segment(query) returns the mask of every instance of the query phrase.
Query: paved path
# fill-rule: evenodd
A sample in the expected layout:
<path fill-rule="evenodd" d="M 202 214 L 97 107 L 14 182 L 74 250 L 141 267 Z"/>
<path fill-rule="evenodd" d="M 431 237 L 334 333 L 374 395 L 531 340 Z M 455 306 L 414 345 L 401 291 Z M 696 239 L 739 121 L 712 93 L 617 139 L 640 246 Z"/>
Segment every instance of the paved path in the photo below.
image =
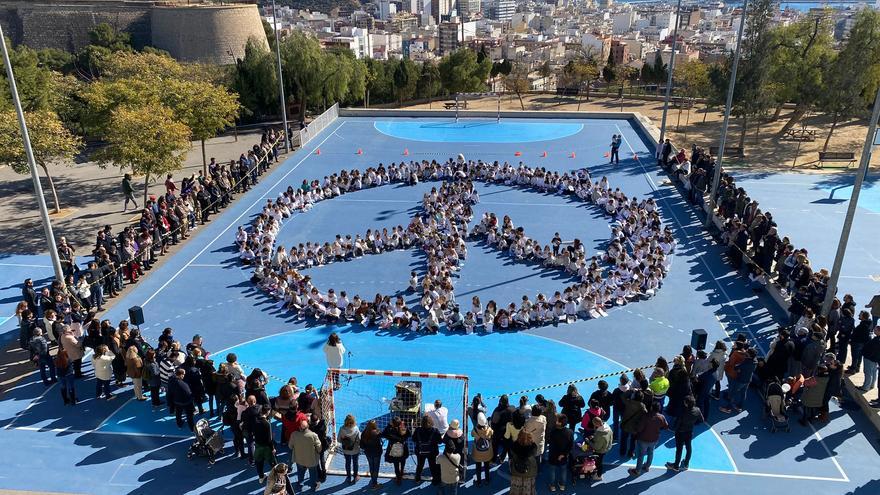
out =
<path fill-rule="evenodd" d="M 50 167 L 62 207 L 66 210 L 60 215 L 53 215 L 53 227 L 57 238 L 64 235 L 80 255 L 88 255 L 94 243 L 97 229 L 109 224 L 115 232 L 140 218 L 137 211 L 122 213 L 121 172 L 118 168 L 102 168 L 92 161 L 67 167 L 60 165 Z M 47 252 L 30 176 L 18 174 L 6 166 L 0 169 L 0 250 L 0 254 L 41 254 Z M 237 141 L 233 136 L 219 137 L 206 142 L 206 154 L 208 158 L 215 157 L 221 163 L 238 158 L 241 153 L 260 140 L 260 133 L 239 134 Z M 194 143 L 188 153 L 184 167 L 173 175 L 177 183 L 184 177 L 199 171 L 202 166 L 200 143 Z M 150 186 L 150 193 L 164 193 L 164 176 L 155 180 Z M 135 181 L 136 197 L 140 206 L 143 195 L 143 178 Z M 42 181 L 48 207 L 52 209 L 52 196 L 47 182 L 44 177 Z"/>

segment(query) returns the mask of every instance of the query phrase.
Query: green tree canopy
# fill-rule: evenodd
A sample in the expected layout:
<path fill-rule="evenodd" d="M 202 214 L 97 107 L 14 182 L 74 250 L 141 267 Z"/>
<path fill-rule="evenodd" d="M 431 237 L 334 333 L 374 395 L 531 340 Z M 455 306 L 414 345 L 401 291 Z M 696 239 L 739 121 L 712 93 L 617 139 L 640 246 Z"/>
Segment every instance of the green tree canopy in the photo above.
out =
<path fill-rule="evenodd" d="M 818 101 L 820 108 L 832 116 L 832 123 L 822 150 L 827 150 L 832 136 L 838 123 L 852 118 L 868 115 L 880 81 L 880 12 L 867 8 L 861 10 L 856 17 L 848 38 L 836 58 L 827 68 L 823 78 L 824 90 Z"/>
<path fill-rule="evenodd" d="M 249 40 L 246 45 L 244 57 L 236 61 L 236 65 L 232 77 L 231 88 L 240 95 L 242 105 L 246 114 L 250 115 L 258 119 L 268 115 L 276 115 L 280 113 L 278 91 L 276 62 L 272 53 L 254 40 Z"/>
<path fill-rule="evenodd" d="M 486 83 L 492 67 L 491 60 L 485 56 L 478 62 L 476 52 L 466 48 L 461 48 L 442 58 L 438 68 L 445 91 L 451 94 L 471 92 L 480 92 L 486 90 Z"/>
<path fill-rule="evenodd" d="M 64 126 L 57 114 L 47 109 L 26 113 L 25 117 L 35 162 L 41 168 L 49 183 L 55 212 L 60 211 L 60 203 L 54 182 L 48 166 L 53 163 L 72 165 L 72 158 L 81 150 L 82 142 Z M 18 174 L 30 174 L 29 167 L 18 120 L 15 111 L 7 110 L 0 113 L 0 165 L 8 166 Z"/>
<path fill-rule="evenodd" d="M 150 179 L 177 170 L 183 165 L 190 142 L 190 128 L 176 120 L 173 111 L 162 105 L 125 106 L 115 109 L 112 113 L 112 124 L 106 137 L 108 145 L 96 154 L 100 163 L 107 164 L 111 163 L 123 170 L 129 170 L 135 174 L 144 176 L 145 186 L 149 184 Z M 144 187 L 144 201 L 146 202 L 148 188 Z"/>
<path fill-rule="evenodd" d="M 781 136 L 818 103 L 825 89 L 824 76 L 834 57 L 831 19 L 830 15 L 816 15 L 802 19 L 790 25 L 777 28 L 772 31 L 773 45 L 768 84 L 773 91 L 778 107 L 787 102 L 795 103 L 796 107 L 790 119 L 779 132 Z"/>

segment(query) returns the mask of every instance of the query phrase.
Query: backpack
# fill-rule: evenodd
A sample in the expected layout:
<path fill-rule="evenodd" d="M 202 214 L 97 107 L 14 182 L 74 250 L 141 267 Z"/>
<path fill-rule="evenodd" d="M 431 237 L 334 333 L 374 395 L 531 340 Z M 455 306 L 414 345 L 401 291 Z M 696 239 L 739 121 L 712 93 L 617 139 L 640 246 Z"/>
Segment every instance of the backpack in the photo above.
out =
<path fill-rule="evenodd" d="M 227 403 L 222 416 L 222 423 L 227 426 L 233 426 L 238 418 L 238 413 L 234 402 Z"/>
<path fill-rule="evenodd" d="M 356 447 L 353 434 L 349 436 L 345 436 L 341 438 L 341 443 L 343 451 L 353 451 Z"/>
<path fill-rule="evenodd" d="M 54 359 L 54 364 L 57 369 L 66 369 L 69 364 L 69 359 L 67 354 L 65 350 L 60 349 Z"/>
<path fill-rule="evenodd" d="M 488 452 L 491 448 L 491 443 L 486 437 L 478 436 L 474 443 L 474 447 L 475 451 L 480 452 Z"/>
<path fill-rule="evenodd" d="M 399 459 L 404 457 L 404 447 L 402 443 L 396 441 L 391 447 L 388 453 L 389 457 L 396 458 L 394 459 Z"/>

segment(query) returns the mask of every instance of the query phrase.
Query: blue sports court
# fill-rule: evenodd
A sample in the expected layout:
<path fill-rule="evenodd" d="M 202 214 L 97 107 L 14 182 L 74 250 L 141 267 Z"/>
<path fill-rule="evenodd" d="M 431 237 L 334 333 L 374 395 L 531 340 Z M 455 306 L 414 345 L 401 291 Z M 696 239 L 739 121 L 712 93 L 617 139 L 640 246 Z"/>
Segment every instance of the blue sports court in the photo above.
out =
<path fill-rule="evenodd" d="M 772 305 L 750 291 L 746 280 L 721 261 L 722 250 L 703 232 L 700 219 L 652 160 L 653 145 L 632 120 L 614 119 L 464 119 L 457 123 L 447 118 L 341 117 L 204 227 L 174 256 L 155 269 L 104 316 L 114 322 L 127 317 L 128 306 L 143 305 L 147 322 L 141 329 L 153 341 L 168 326 L 183 343 L 197 332 L 217 358 L 234 351 L 243 365 L 261 368 L 272 377 L 267 390 L 271 396 L 292 375 L 301 384 L 323 385 L 326 366 L 321 346 L 335 330 L 352 353 L 346 368 L 468 374 L 470 394 L 481 393 L 491 412 L 500 394 L 540 394 L 558 401 L 567 382 L 652 364 L 659 354 L 671 359 L 689 342 L 692 329 L 706 328 L 710 344 L 744 332 L 765 351 L 779 324 Z M 235 232 L 283 190 L 338 171 L 422 159 L 442 161 L 460 154 L 471 160 L 520 162 L 561 172 L 587 167 L 595 181 L 606 175 L 612 188 L 657 201 L 664 223 L 672 228 L 677 246 L 669 274 L 655 297 L 612 309 L 605 318 L 531 329 L 523 332 L 427 335 L 352 326 L 306 326 L 253 286 L 234 246 Z M 88 493 L 263 493 L 254 470 L 241 461 L 226 457 L 210 467 L 205 459 L 185 459 L 190 440 L 170 419 L 135 401 L 129 389 L 113 402 L 87 400 L 75 409 L 63 408 L 58 392 L 35 379 L 7 391 L 0 403 L 0 436 L 8 448 L 0 450 L 1 488 Z M 573 492 L 678 493 L 692 488 L 708 494 L 730 492 L 732 488 L 755 493 L 806 490 L 832 494 L 880 492 L 876 434 L 859 412 L 832 407 L 831 422 L 814 427 L 793 425 L 790 433 L 769 433 L 757 398 L 751 397 L 747 412 L 731 417 L 713 409 L 708 424 L 699 429 L 690 471 L 672 475 L 662 465 L 674 457 L 672 435 L 666 432 L 649 474 L 632 479 L 619 464 L 614 447 L 603 482 L 574 485 Z M 324 201 L 284 222 L 277 243 L 329 242 L 336 236 L 407 224 L 420 205 L 422 195 L 440 183 L 425 182 L 413 187 L 391 184 Z M 532 237 L 546 244 L 557 231 L 564 240 L 581 239 L 590 254 L 603 249 L 610 235 L 608 218 L 581 202 L 520 188 L 477 182 L 481 200 L 474 208 L 475 220 L 484 212 L 508 215 Z M 479 243 L 468 243 L 468 255 L 456 283 L 456 298 L 465 305 L 473 295 L 505 303 L 561 289 L 571 280 L 560 272 L 518 262 Z M 418 248 L 375 255 L 307 270 L 316 286 L 368 297 L 405 291 L 411 271 L 424 268 Z M 0 304 L 10 315 L 25 277 L 51 276 L 51 269 L 19 265 L 49 265 L 40 257 L 7 256 L 1 259 Z M 365 420 L 395 392 L 378 379 L 375 390 L 359 385 L 368 397 L 350 412 Z M 620 165 L 609 165 L 605 154 L 612 134 L 624 136 Z M 343 485 L 341 477 L 330 477 L 320 493 L 358 492 L 366 484 Z M 381 493 L 433 493 L 434 487 L 384 484 Z M 469 492 L 492 494 L 507 491 L 503 473 L 489 488 L 466 485 Z M 442 398 L 450 409 L 450 419 L 462 415 L 454 394 Z M 758 181 L 737 180 L 764 204 Z M 92 397 L 93 380 L 78 382 L 82 397 Z M 596 388 L 595 380 L 577 385 L 586 397 Z M 780 213 L 777 218 L 783 234 L 791 222 Z M 4 333 L 15 330 L 14 322 L 1 322 Z M 814 239 L 803 237 L 796 242 L 812 246 Z M 538 490 L 546 493 L 546 482 L 539 477 Z M 778 213 L 768 198 L 766 208 Z"/>

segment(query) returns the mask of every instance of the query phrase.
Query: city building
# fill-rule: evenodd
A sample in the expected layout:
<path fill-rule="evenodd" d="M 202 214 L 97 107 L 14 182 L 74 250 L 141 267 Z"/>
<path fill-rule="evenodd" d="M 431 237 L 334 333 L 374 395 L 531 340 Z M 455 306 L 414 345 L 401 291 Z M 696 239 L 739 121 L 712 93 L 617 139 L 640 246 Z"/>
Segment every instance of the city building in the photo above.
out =
<path fill-rule="evenodd" d="M 610 48 L 612 61 L 617 65 L 621 65 L 630 62 L 629 53 L 629 47 L 627 43 L 621 40 L 613 39 Z"/>
<path fill-rule="evenodd" d="M 515 13 L 516 11 L 516 4 L 514 0 L 493 0 L 489 8 L 488 17 L 493 20 L 498 21 L 510 21 Z"/>
<path fill-rule="evenodd" d="M 440 22 L 438 29 L 438 34 L 439 54 L 442 56 L 454 51 L 459 47 L 460 25 L 458 22 Z"/>

